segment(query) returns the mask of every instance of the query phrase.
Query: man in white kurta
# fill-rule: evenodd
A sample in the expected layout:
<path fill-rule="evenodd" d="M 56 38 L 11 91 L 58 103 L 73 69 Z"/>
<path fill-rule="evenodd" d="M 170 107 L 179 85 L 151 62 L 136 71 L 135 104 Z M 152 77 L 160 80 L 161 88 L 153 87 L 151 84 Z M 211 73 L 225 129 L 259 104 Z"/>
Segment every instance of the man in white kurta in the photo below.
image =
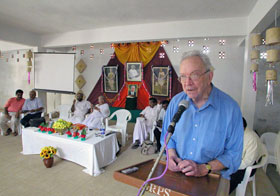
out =
<path fill-rule="evenodd" d="M 73 104 L 71 108 L 71 111 L 75 113 L 74 114 L 70 119 L 69 121 L 73 123 L 73 124 L 82 123 L 84 119 L 86 114 L 90 112 L 91 107 L 91 103 L 89 101 L 83 100 L 83 93 L 78 93 L 77 96 L 77 101 L 75 100 L 74 99 Z"/>
<path fill-rule="evenodd" d="M 140 117 L 137 118 L 136 123 L 134 128 L 133 139 L 133 144 L 132 148 L 135 149 L 139 147 L 143 143 L 150 133 L 151 133 L 154 121 L 156 121 L 158 116 L 158 114 L 161 108 L 158 104 L 157 106 L 157 100 L 154 98 L 150 98 L 149 101 L 149 105 L 151 106 L 147 106 L 140 114 Z"/>
<path fill-rule="evenodd" d="M 106 102 L 105 104 L 105 100 L 103 96 L 99 96 L 98 99 L 98 103 L 93 109 L 92 113 L 90 113 L 88 117 L 81 123 L 85 125 L 90 129 L 100 129 L 104 118 L 107 118 L 110 114 L 109 106 Z"/>
<path fill-rule="evenodd" d="M 236 172 L 231 175 L 230 186 L 230 193 L 234 191 L 234 190 L 243 179 L 245 174 L 246 168 L 253 165 L 258 161 L 259 155 L 261 151 L 262 144 L 260 139 L 256 132 L 251 129 L 247 127 L 247 123 L 245 119 L 243 117 L 244 133 L 243 146 L 242 159 L 241 164 Z M 253 171 L 252 169 L 251 176 L 255 175 L 256 170 L 255 168 Z"/>

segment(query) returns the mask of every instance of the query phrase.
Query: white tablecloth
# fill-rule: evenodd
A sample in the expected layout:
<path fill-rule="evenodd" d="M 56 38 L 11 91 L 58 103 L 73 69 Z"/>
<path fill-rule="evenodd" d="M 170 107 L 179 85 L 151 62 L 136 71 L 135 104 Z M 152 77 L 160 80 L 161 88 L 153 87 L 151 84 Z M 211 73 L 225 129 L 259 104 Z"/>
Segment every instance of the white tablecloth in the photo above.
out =
<path fill-rule="evenodd" d="M 105 137 L 96 137 L 93 130 L 88 133 L 86 141 L 82 141 L 79 139 L 69 138 L 65 135 L 52 134 L 37 132 L 38 128 L 33 127 L 29 127 L 22 130 L 22 141 L 23 149 L 22 154 L 26 155 L 31 154 L 40 154 L 41 148 L 48 146 L 52 146 L 57 148 L 57 154 L 60 158 L 68 160 L 76 163 L 85 167 L 83 171 L 91 175 L 97 176 L 103 172 L 102 168 L 108 165 L 113 162 L 116 158 L 116 154 L 119 149 L 117 141 L 116 134 L 112 134 Z"/>

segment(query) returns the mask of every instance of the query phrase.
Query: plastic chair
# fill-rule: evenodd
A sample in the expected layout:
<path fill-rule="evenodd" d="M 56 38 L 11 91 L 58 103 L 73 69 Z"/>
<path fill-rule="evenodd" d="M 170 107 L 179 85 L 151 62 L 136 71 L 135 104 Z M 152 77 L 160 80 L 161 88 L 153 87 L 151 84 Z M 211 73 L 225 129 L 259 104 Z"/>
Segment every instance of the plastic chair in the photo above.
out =
<path fill-rule="evenodd" d="M 275 149 L 274 149 L 277 162 L 277 169 L 280 176 L 280 132 L 278 132 L 275 145 Z"/>
<path fill-rule="evenodd" d="M 268 157 L 268 153 L 265 145 L 263 143 L 260 152 L 258 159 L 259 160 L 260 160 L 256 165 L 248 166 L 245 171 L 245 174 L 243 180 L 238 186 L 236 190 L 236 196 L 245 196 L 246 190 L 246 189 L 248 182 L 252 181 L 252 184 L 253 196 L 256 196 L 256 190 L 255 173 L 251 178 L 250 176 L 253 169 L 261 168 L 262 167 L 267 163 Z M 261 161 L 260 159 L 261 157 Z"/>
<path fill-rule="evenodd" d="M 274 151 L 277 135 L 276 133 L 271 132 L 267 132 L 261 135 L 261 139 L 262 143 L 264 143 L 267 149 L 268 153 L 268 159 L 267 163 L 263 168 L 266 173 L 267 166 L 268 164 L 272 164 L 277 165 L 277 161 Z"/>
<path fill-rule="evenodd" d="M 125 146 L 127 134 L 126 135 L 127 127 L 127 122 L 131 120 L 131 114 L 128 110 L 124 109 L 120 109 L 120 110 L 115 111 L 110 117 L 106 118 L 106 132 L 111 131 L 120 132 L 122 136 L 122 146 Z M 117 121 L 115 125 L 110 125 L 109 127 L 109 120 L 111 120 L 115 115 L 117 119 Z"/>
<path fill-rule="evenodd" d="M 18 135 L 21 135 L 22 130 L 21 132 L 22 129 L 22 126 L 19 122 L 18 128 L 17 132 L 18 130 Z M 24 115 L 22 114 L 21 113 L 19 121 L 23 118 Z M 3 137 L 4 133 L 1 129 L 1 134 Z M 1 112 L 0 114 L 1 116 L 5 114 Z M 11 122 L 9 119 L 8 123 L 10 124 Z"/>

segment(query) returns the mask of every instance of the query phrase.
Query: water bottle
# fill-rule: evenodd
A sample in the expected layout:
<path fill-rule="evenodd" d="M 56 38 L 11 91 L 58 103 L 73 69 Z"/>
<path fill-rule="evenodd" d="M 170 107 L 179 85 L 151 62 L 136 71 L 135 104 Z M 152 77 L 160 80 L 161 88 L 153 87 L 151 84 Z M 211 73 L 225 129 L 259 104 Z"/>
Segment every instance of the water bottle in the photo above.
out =
<path fill-rule="evenodd" d="M 105 136 L 105 126 L 103 122 L 103 121 L 102 119 L 100 130 L 101 135 L 104 136 Z"/>

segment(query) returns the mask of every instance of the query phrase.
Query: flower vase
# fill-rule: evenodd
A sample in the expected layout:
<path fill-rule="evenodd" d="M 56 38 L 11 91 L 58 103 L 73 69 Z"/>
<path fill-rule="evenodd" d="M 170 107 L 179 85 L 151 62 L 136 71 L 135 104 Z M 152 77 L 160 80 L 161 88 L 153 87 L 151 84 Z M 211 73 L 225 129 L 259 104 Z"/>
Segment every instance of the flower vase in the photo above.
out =
<path fill-rule="evenodd" d="M 54 158 L 52 157 L 48 159 L 43 159 L 44 164 L 46 167 L 47 168 L 51 168 L 53 164 L 54 160 Z"/>

